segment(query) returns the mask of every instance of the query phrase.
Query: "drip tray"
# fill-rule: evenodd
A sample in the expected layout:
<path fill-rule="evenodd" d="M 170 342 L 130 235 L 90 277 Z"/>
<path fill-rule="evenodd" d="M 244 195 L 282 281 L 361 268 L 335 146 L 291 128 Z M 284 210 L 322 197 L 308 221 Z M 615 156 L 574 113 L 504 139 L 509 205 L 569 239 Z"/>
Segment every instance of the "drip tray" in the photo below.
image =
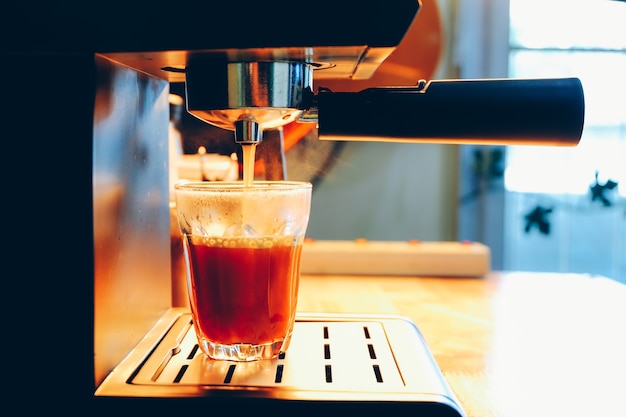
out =
<path fill-rule="evenodd" d="M 331 314 L 298 314 L 290 348 L 276 359 L 250 362 L 217 361 L 207 358 L 198 347 L 190 313 L 185 309 L 172 308 L 159 322 L 133 351 L 111 373 L 97 389 L 95 397 L 187 398 L 270 399 L 274 401 L 314 403 L 400 404 L 424 411 L 433 416 L 465 416 L 427 347 L 417 327 L 409 320 L 400 316 L 382 316 Z"/>

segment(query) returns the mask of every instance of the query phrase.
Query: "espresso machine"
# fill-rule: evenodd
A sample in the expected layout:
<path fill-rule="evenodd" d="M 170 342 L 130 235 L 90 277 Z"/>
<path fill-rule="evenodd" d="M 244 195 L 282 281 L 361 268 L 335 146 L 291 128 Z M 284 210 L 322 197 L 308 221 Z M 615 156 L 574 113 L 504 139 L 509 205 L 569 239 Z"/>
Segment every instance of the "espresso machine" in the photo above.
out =
<path fill-rule="evenodd" d="M 33 218 L 44 212 L 52 219 L 46 230 L 70 240 L 72 244 L 47 244 L 46 262 L 33 266 L 32 281 L 43 289 L 40 301 L 53 325 L 43 328 L 38 339 L 57 341 L 44 354 L 67 358 L 70 344 L 76 366 L 66 365 L 67 384 L 48 384 L 44 391 L 56 399 L 89 398 L 87 408 L 114 412 L 121 407 L 177 411 L 182 404 L 220 404 L 237 409 L 244 405 L 267 411 L 311 411 L 337 414 L 357 410 L 368 414 L 396 411 L 435 416 L 464 416 L 461 409 L 439 371 L 415 325 L 395 317 L 327 316 L 301 316 L 298 322 L 302 332 L 341 334 L 368 333 L 378 344 L 379 365 L 386 377 L 385 384 L 377 380 L 355 388 L 347 382 L 330 385 L 322 372 L 319 382 L 305 373 L 310 360 L 295 342 L 293 358 L 286 358 L 283 386 L 275 375 L 261 377 L 249 366 L 243 376 L 233 375 L 230 364 L 200 364 L 201 358 L 189 356 L 190 329 L 187 309 L 173 302 L 167 151 L 170 83 L 185 82 L 186 111 L 206 122 L 232 132 L 232 140 L 242 145 L 265 142 L 288 123 L 312 123 L 320 140 L 355 140 L 490 144 L 535 144 L 575 146 L 581 137 L 584 115 L 583 91 L 579 79 L 502 80 L 417 80 L 414 86 L 374 87 L 353 93 L 324 89 L 324 80 L 364 80 L 371 77 L 401 41 L 422 7 L 418 0 L 390 0 L 365 6 L 360 1 L 343 2 L 341 8 L 326 0 L 311 3 L 242 1 L 221 3 L 219 9 L 209 2 L 184 1 L 181 5 L 158 6 L 143 0 L 131 4 L 112 2 L 86 9 L 80 2 L 20 4 L 8 6 L 19 25 L 2 39 L 6 94 L 13 99 L 8 114 L 15 155 L 27 151 L 36 180 L 48 180 L 41 197 L 23 189 L 17 200 L 38 202 L 22 209 Z M 51 268 L 64 278 L 51 283 Z M 330 369 L 322 357 L 319 369 Z M 337 341 L 338 349 L 352 341 Z M 34 344 L 33 355 L 42 348 Z"/>

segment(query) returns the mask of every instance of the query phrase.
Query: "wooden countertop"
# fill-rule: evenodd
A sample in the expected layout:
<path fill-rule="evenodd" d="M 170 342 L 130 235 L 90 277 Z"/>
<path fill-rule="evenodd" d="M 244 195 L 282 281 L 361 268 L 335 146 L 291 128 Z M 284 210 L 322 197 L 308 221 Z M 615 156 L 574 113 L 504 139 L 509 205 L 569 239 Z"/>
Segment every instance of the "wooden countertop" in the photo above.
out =
<path fill-rule="evenodd" d="M 410 318 L 419 328 L 444 375 L 469 417 L 549 416 L 626 417 L 626 286 L 608 278 L 571 274 L 493 272 L 483 278 L 448 278 L 306 275 L 301 278 L 298 308 L 300 312 L 399 314 Z"/>

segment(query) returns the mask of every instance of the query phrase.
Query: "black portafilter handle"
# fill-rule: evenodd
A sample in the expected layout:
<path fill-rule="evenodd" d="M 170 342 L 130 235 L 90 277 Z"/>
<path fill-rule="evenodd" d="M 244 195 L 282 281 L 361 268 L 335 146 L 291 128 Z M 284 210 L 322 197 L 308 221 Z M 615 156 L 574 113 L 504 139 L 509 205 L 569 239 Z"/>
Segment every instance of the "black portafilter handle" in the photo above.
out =
<path fill-rule="evenodd" d="M 460 144 L 510 145 L 518 144 L 574 146 L 578 144 L 582 133 L 584 121 L 584 94 L 579 78 L 558 78 L 554 79 L 509 79 L 449 80 L 422 82 L 414 87 L 382 87 L 365 89 L 359 92 L 333 92 L 320 88 L 316 97 L 318 114 L 318 138 L 325 140 L 416 142 L 426 142 Z"/>

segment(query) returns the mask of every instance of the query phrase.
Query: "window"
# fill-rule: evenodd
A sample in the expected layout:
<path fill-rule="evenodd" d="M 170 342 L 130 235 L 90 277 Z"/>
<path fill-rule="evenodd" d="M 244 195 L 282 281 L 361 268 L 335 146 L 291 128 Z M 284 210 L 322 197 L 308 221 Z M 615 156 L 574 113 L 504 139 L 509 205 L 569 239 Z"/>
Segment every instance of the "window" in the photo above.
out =
<path fill-rule="evenodd" d="M 504 234 L 503 269 L 585 273 L 603 275 L 626 283 L 626 2 L 608 0 L 540 1 L 510 0 L 509 9 L 510 14 L 508 71 L 511 78 L 579 77 L 583 85 L 585 96 L 585 125 L 579 147 L 565 148 L 512 146 L 507 148 L 504 178 Z"/>

